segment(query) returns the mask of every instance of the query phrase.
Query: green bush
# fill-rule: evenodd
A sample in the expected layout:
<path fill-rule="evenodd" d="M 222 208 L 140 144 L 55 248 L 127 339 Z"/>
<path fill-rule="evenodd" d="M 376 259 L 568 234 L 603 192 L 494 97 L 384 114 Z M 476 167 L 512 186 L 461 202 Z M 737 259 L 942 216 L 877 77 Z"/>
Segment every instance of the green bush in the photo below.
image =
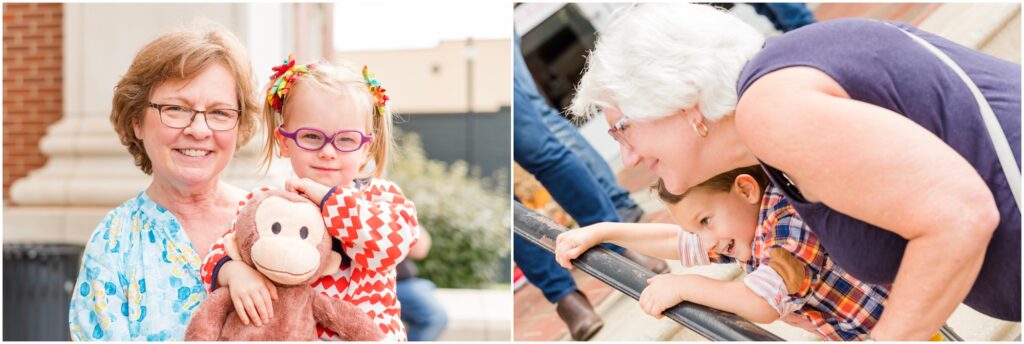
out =
<path fill-rule="evenodd" d="M 471 171 L 466 162 L 460 161 L 451 164 L 427 159 L 418 135 L 414 133 L 398 133 L 394 158 L 389 169 L 389 178 L 398 184 L 409 199 L 415 203 L 421 228 L 429 232 L 432 240 L 432 247 L 426 259 L 416 262 L 420 277 L 429 279 L 442 288 L 478 288 L 492 282 L 499 273 L 498 269 L 508 267 L 500 261 L 508 257 L 510 237 L 510 198 L 507 183 L 508 175 L 497 175 L 482 179 L 477 171 Z"/>

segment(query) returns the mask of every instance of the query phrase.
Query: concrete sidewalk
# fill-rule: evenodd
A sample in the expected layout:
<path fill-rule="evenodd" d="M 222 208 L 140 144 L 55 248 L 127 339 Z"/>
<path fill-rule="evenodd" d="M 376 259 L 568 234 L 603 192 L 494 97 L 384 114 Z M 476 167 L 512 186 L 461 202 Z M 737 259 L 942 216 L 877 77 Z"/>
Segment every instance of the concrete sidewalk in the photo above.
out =
<path fill-rule="evenodd" d="M 508 341 L 512 338 L 510 325 L 512 310 L 512 303 L 509 297 L 511 290 L 459 289 L 436 289 L 436 294 L 439 302 L 444 306 L 448 316 L 448 326 L 438 340 L 443 341 Z"/>

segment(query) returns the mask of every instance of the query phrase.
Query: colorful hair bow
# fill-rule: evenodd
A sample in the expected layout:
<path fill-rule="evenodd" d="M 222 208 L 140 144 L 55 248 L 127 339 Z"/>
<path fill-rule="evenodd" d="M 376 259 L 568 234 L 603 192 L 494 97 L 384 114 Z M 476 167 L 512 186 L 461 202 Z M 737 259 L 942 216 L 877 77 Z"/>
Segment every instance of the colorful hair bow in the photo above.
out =
<path fill-rule="evenodd" d="M 362 72 L 364 78 L 367 83 L 370 93 L 373 95 L 377 109 L 379 114 L 383 116 L 386 112 L 387 107 L 386 104 L 389 98 L 385 93 L 385 89 L 381 87 L 380 82 L 376 79 L 375 75 L 369 72 L 367 66 L 364 65 Z"/>
<path fill-rule="evenodd" d="M 278 112 L 282 111 L 282 106 L 285 98 L 294 84 L 298 77 L 309 72 L 309 69 L 313 67 L 313 64 L 303 65 L 296 65 L 293 54 L 289 54 L 287 59 L 281 65 L 271 68 L 275 72 L 271 77 L 271 82 L 267 90 L 267 100 L 269 105 Z"/>

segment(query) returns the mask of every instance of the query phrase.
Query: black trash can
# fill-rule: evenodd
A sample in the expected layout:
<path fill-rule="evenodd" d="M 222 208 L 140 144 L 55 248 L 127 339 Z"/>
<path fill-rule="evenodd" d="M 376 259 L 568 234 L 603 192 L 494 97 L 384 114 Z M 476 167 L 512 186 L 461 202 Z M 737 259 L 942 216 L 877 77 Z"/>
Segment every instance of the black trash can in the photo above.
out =
<path fill-rule="evenodd" d="M 76 281 L 84 246 L 67 244 L 5 244 L 3 248 L 3 341 L 69 341 L 68 313 L 72 290 Z"/>

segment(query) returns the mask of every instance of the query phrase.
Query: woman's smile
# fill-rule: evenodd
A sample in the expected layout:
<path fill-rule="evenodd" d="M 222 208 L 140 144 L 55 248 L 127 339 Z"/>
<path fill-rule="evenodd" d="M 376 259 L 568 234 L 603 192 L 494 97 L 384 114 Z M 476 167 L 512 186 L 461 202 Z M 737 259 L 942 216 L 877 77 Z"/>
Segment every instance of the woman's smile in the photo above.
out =
<path fill-rule="evenodd" d="M 204 158 L 212 153 L 214 151 L 210 150 L 197 148 L 177 148 L 172 150 L 176 152 L 188 159 L 199 159 Z"/>

